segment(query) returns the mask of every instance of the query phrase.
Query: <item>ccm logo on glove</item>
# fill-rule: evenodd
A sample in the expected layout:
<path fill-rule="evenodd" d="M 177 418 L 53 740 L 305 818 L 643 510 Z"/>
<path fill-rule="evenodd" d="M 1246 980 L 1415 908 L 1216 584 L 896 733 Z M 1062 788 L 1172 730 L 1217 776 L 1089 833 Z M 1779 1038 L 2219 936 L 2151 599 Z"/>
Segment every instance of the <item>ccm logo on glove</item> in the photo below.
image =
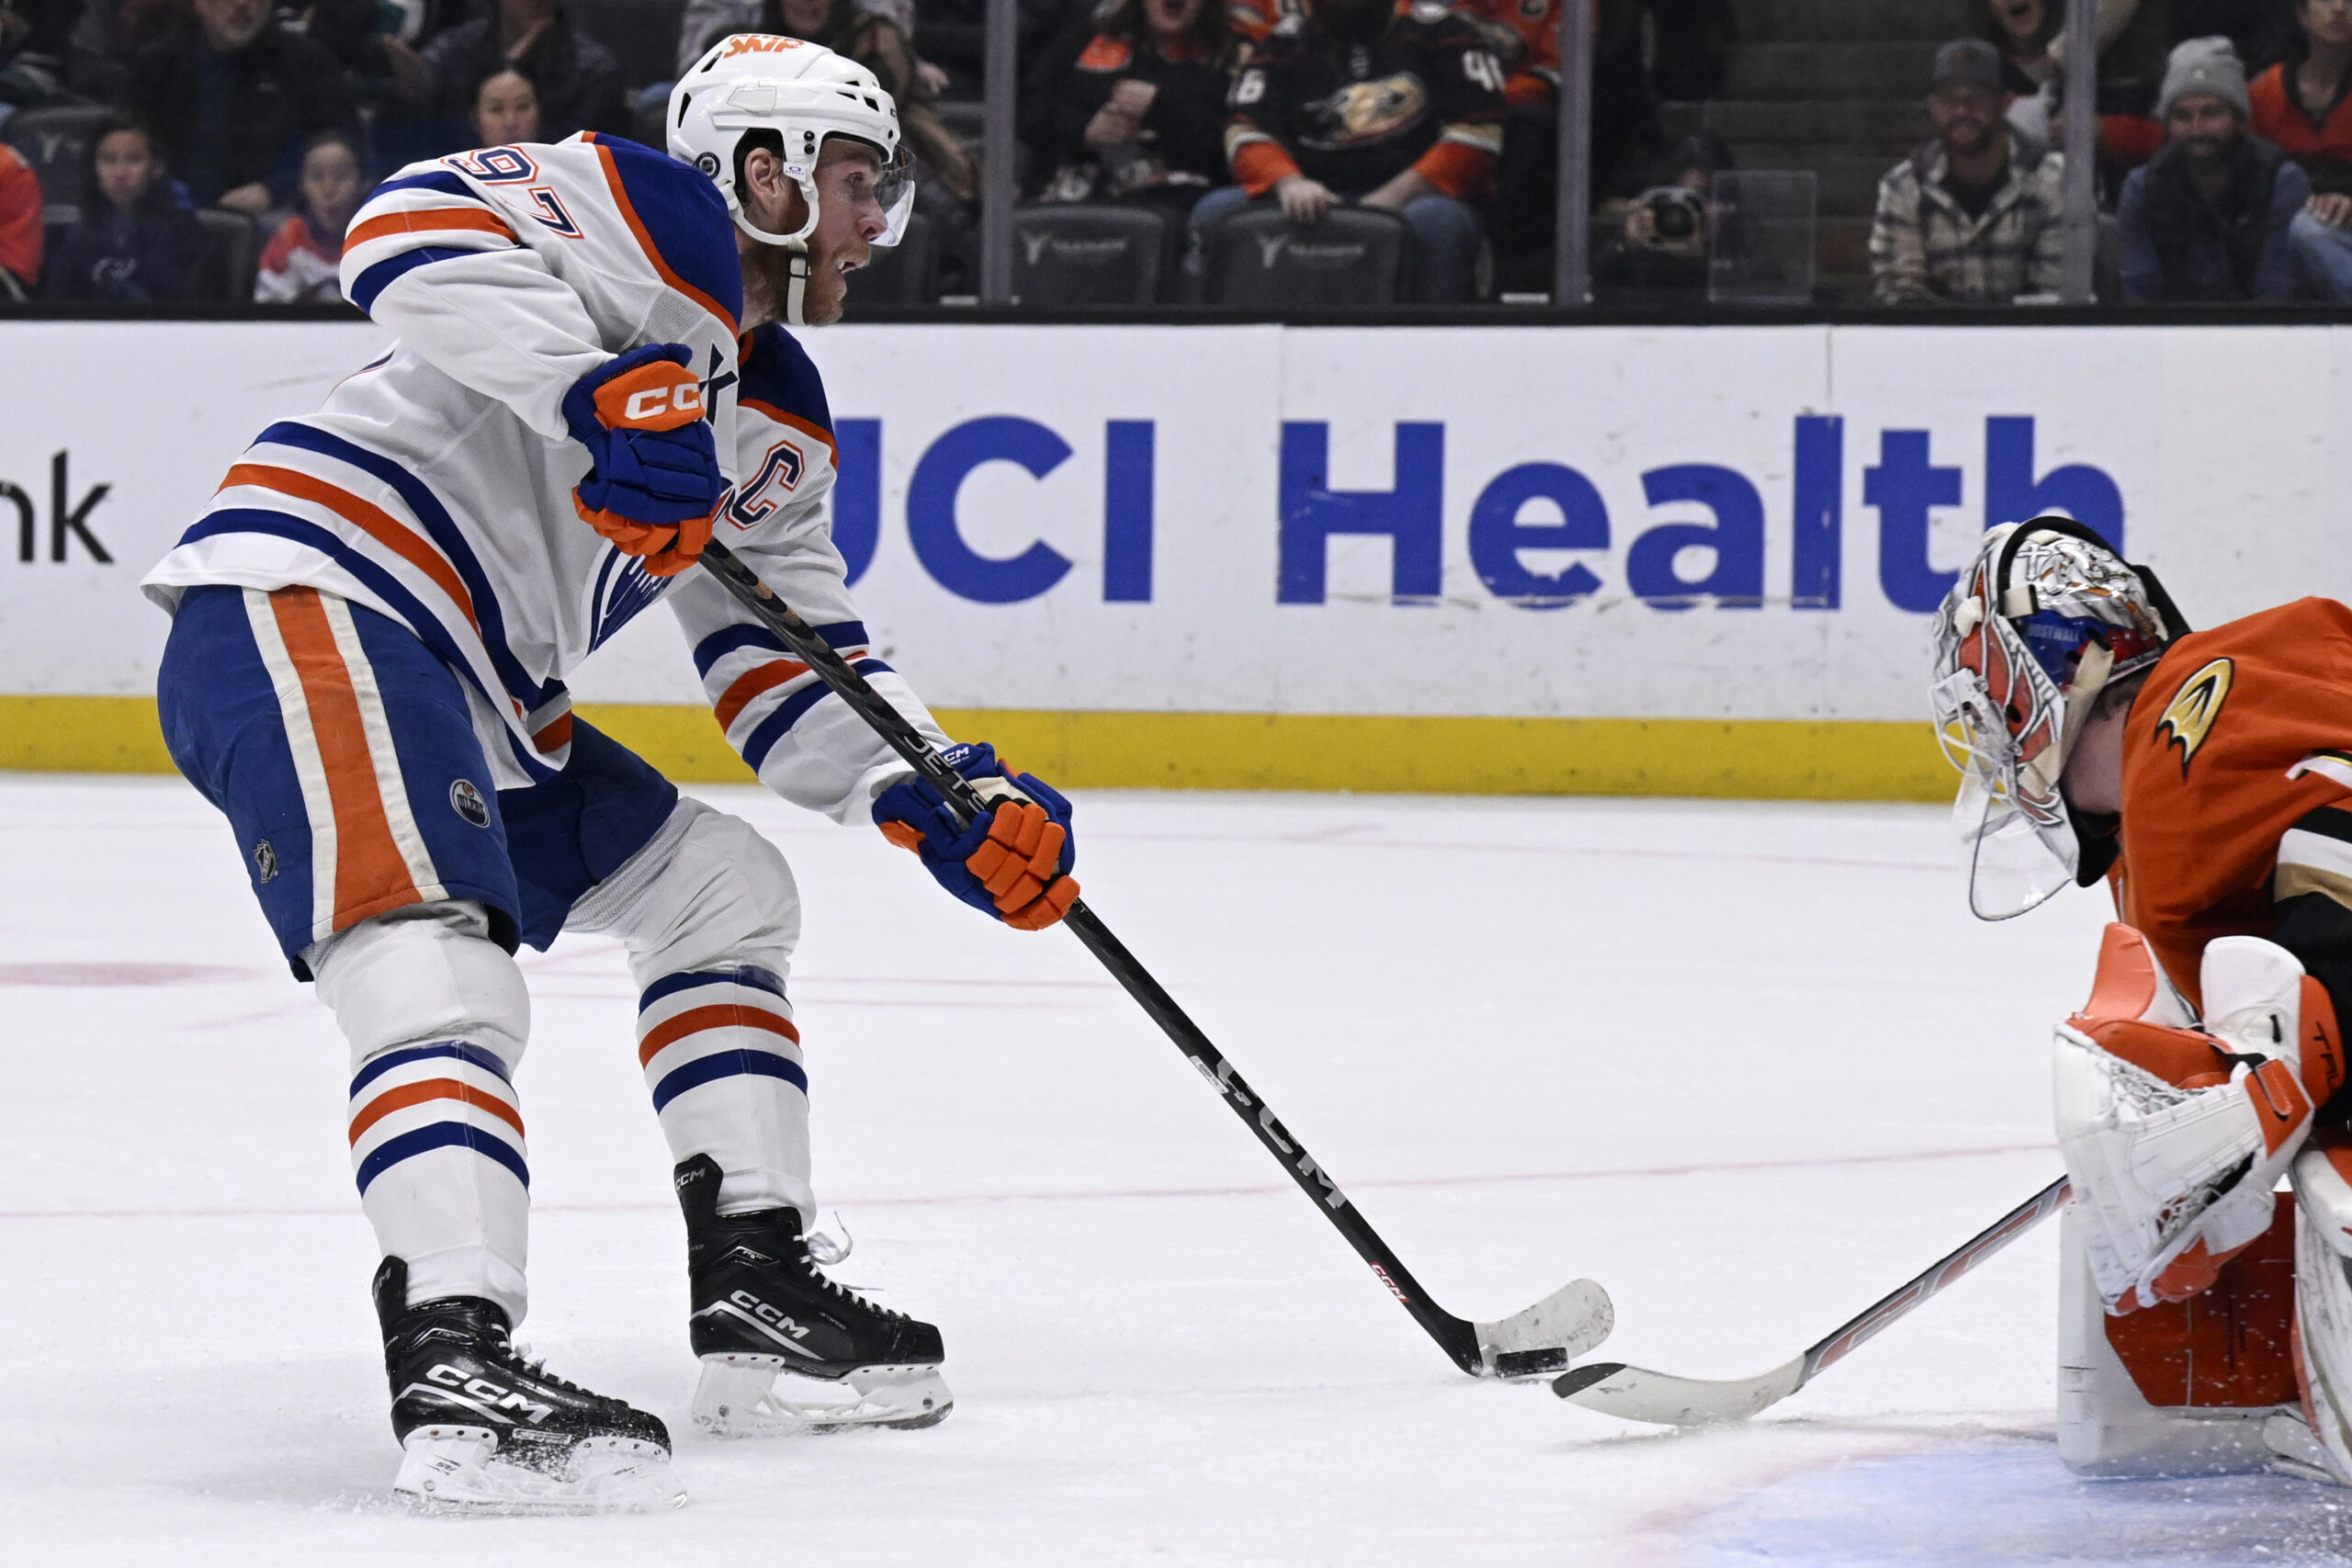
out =
<path fill-rule="evenodd" d="M 575 383 L 561 409 L 573 436 L 590 450 L 591 472 L 573 491 L 578 514 L 625 553 L 645 558 L 648 570 L 662 577 L 686 570 L 707 544 L 725 490 L 700 384 L 691 372 L 692 351 L 678 344 L 656 344 L 618 355 Z"/>
<path fill-rule="evenodd" d="M 958 898 L 1018 930 L 1040 930 L 1059 920 L 1079 897 L 1069 802 L 1041 781 L 1000 762 L 991 745 L 951 746 L 941 756 L 974 786 L 990 809 L 961 827 L 940 792 L 919 778 L 905 780 L 876 796 L 872 815 L 889 840 L 918 854 L 935 878 Z"/>

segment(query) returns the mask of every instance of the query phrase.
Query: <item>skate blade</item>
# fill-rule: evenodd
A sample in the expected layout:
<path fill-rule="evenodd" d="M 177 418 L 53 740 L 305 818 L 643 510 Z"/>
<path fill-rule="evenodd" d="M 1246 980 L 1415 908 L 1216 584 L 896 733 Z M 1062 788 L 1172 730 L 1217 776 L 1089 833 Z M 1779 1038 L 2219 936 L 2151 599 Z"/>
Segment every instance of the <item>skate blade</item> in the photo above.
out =
<path fill-rule="evenodd" d="M 611 1436 L 587 1438 L 571 1448 L 553 1470 L 528 1466 L 500 1456 L 495 1437 L 481 1428 L 428 1427 L 411 1433 L 392 1490 L 415 1511 L 435 1514 L 486 1516 L 594 1515 L 656 1512 L 684 1506 L 687 1495 L 671 1470 L 668 1455 L 656 1445 Z"/>
<path fill-rule="evenodd" d="M 936 1367 L 925 1365 L 876 1366 L 859 1369 L 837 1380 L 815 1379 L 788 1371 L 780 1357 L 748 1355 L 706 1357 L 692 1411 L 696 1426 L 717 1437 L 804 1435 L 871 1427 L 918 1429 L 939 1424 L 953 1409 L 953 1396 Z"/>

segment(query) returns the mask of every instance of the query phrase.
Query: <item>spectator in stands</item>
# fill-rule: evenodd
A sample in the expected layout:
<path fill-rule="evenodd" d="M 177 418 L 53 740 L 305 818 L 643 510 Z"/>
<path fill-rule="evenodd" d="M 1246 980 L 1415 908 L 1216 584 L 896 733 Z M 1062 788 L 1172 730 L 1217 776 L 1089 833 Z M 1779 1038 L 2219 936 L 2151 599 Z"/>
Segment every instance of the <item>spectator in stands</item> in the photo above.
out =
<path fill-rule="evenodd" d="M 2250 131 L 2281 149 L 2301 166 L 2313 193 L 2290 227 L 2290 238 L 2307 275 L 2336 301 L 2352 300 L 2352 0 L 2296 0 L 2297 33 L 2288 43 L 2283 59 L 2252 82 L 2247 97 Z"/>
<path fill-rule="evenodd" d="M 49 262 L 46 289 L 51 299 L 150 301 L 190 299 L 203 291 L 209 263 L 209 244 L 185 185 L 170 176 L 146 128 L 127 118 L 110 122 L 93 141 L 90 188 L 95 197 L 85 204 L 80 220 L 58 238 Z"/>
<path fill-rule="evenodd" d="M 2246 133 L 2248 95 L 2243 66 L 2223 37 L 2186 40 L 2173 51 L 2160 96 L 2169 141 L 2156 157 L 2126 179 L 2119 209 L 2121 278 L 2125 299 L 2135 301 L 2280 300 L 2291 297 L 2296 262 L 2288 233 L 2312 190 L 2302 170 L 2274 144 Z"/>
<path fill-rule="evenodd" d="M 2012 128 L 2044 144 L 2052 140 L 2049 123 L 2055 95 L 2051 91 L 2059 75 L 2059 63 L 2049 50 L 2063 22 L 2059 8 L 2044 0 L 1985 0 L 1989 17 L 1984 37 L 2001 54 L 2002 88 L 2009 95 L 2007 117 Z"/>
<path fill-rule="evenodd" d="M 73 91 L 85 97 L 108 102 L 119 101 L 128 90 L 131 62 L 147 49 L 175 37 L 197 32 L 197 23 L 191 0 L 84 0 L 68 43 L 67 81 Z"/>
<path fill-rule="evenodd" d="M 349 127 L 354 118 L 349 84 L 341 67 L 323 47 L 272 17 L 266 0 L 195 0 L 198 30 L 166 39 L 144 51 L 133 64 L 128 101 L 155 131 L 159 152 L 196 201 L 255 216 L 292 202 L 303 139 L 320 130 Z"/>
<path fill-rule="evenodd" d="M 2097 0 L 2098 136 L 2102 165 L 2118 172 L 2143 164 L 2164 142 L 2164 128 L 2151 113 L 2167 50 L 2175 36 L 2170 25 L 2174 10 L 2189 0 Z M 2013 126 L 2038 141 L 2054 142 L 2052 124 L 2063 90 L 2064 0 L 1985 0 L 1988 16 L 1985 37 L 2002 54 L 2004 87 L 2013 96 L 2007 114 Z M 2200 0 L 2208 6 L 2238 4 L 2242 0 Z"/>
<path fill-rule="evenodd" d="M 263 303 L 332 302 L 340 299 L 339 264 L 345 233 L 368 188 L 359 146 L 348 133 L 330 130 L 312 137 L 301 164 L 302 209 L 286 219 L 260 254 L 254 288 L 254 300 Z"/>
<path fill-rule="evenodd" d="M 39 106 L 63 96 L 69 37 L 77 15 L 77 0 L 0 0 L 0 104 L 19 107 Z"/>
<path fill-rule="evenodd" d="M 2012 302 L 2022 297 L 2053 294 L 2058 287 L 2062 251 L 2062 157 L 2011 129 L 2005 121 L 2000 56 L 1990 43 L 1972 38 L 1945 44 L 1936 55 L 1928 107 L 1938 134 L 1882 180 L 1871 237 L 1873 293 L 1879 303 Z"/>
<path fill-rule="evenodd" d="M 1117 0 L 1092 34 L 1074 28 L 1055 41 L 1028 78 L 1021 101 L 1029 141 L 1044 171 L 1036 198 L 1045 201 L 1126 200 L 1159 207 L 1175 227 L 1224 174 L 1223 135 L 1229 66 L 1236 51 L 1219 0 Z"/>
<path fill-rule="evenodd" d="M 860 7 L 854 0 L 687 0 L 680 37 L 679 69 L 682 75 L 714 42 L 741 31 L 773 32 L 824 45 L 867 66 L 896 101 L 903 132 L 915 156 L 922 180 L 944 189 L 958 204 L 972 204 L 978 197 L 978 172 L 971 152 L 931 107 L 946 75 L 919 57 L 908 34 L 888 17 Z"/>
<path fill-rule="evenodd" d="M 514 66 L 504 66 L 485 76 L 475 88 L 469 120 L 475 146 L 486 147 L 542 141 L 542 119 L 536 85 L 527 72 Z"/>
<path fill-rule="evenodd" d="M 1412 228 L 1419 244 L 1418 298 L 1445 303 L 1469 299 L 1483 227 L 1474 202 L 1490 183 L 1502 141 L 1503 70 L 1473 22 L 1430 3 L 1396 11 L 1385 0 L 1317 0 L 1311 14 L 1278 25 L 1234 81 L 1225 144 L 1237 186 L 1212 191 L 1194 208 L 1191 224 L 1203 234 L 1253 198 L 1271 195 L 1294 225 L 1313 226 L 1335 206 L 1345 203 L 1396 212 Z"/>
<path fill-rule="evenodd" d="M 36 173 L 21 155 L 5 143 L 0 143 L 0 300 L 20 300 L 28 297 L 40 281 L 44 239 L 42 194 Z"/>
<path fill-rule="evenodd" d="M 560 141 L 584 130 L 625 135 L 632 129 L 623 94 L 623 72 L 610 51 L 571 26 L 559 0 L 497 0 L 490 12 L 442 32 L 420 51 L 431 112 L 451 141 L 467 139 L 477 85 L 503 66 L 523 66 L 534 82 L 547 141 Z"/>
<path fill-rule="evenodd" d="M 1707 199 L 1714 172 L 1735 165 L 1728 148 L 1711 137 L 1690 136 L 1656 167 L 1652 185 L 1631 202 L 1605 204 L 1596 216 L 1610 222 L 1594 251 L 1590 275 L 1597 292 L 1624 300 L 1704 289 L 1708 282 L 1710 226 L 1713 220 Z"/>

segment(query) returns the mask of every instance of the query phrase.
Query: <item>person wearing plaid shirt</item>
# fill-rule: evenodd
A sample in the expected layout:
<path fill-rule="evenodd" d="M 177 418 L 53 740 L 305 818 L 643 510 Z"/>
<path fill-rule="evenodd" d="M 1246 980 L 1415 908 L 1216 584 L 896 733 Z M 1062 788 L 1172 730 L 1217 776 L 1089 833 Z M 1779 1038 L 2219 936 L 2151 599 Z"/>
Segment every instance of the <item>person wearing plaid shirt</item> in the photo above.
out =
<path fill-rule="evenodd" d="M 1871 238 L 1873 295 L 1880 303 L 2007 302 L 2025 297 L 2056 293 L 2063 244 L 2063 157 L 2006 127 L 1998 54 L 1980 39 L 1948 43 L 1938 53 L 1928 103 L 1939 134 L 1882 179 Z"/>

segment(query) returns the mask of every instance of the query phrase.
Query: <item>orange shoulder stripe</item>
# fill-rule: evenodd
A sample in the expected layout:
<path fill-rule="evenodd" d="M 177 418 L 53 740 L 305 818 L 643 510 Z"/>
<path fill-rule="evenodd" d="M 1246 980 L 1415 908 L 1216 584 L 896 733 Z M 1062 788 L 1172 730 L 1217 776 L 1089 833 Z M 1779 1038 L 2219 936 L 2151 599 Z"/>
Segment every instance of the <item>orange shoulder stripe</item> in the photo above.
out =
<path fill-rule="evenodd" d="M 496 234 L 514 242 L 515 237 L 510 226 L 493 213 L 473 208 L 447 208 L 390 212 L 358 224 L 347 232 L 344 244 L 345 254 L 372 241 L 400 234 L 467 231 Z"/>

